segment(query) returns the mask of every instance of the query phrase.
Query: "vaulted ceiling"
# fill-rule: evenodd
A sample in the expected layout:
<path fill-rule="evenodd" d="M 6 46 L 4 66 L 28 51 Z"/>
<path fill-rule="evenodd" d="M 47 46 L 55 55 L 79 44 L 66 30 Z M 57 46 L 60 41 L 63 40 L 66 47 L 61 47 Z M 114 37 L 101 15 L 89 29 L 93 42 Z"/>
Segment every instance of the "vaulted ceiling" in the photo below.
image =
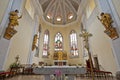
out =
<path fill-rule="evenodd" d="M 44 18 L 46 21 L 51 23 L 54 24 L 64 25 L 74 21 L 76 20 L 78 15 L 77 14 L 79 6 L 81 2 L 81 0 L 39 0 L 39 2 L 42 8 Z"/>

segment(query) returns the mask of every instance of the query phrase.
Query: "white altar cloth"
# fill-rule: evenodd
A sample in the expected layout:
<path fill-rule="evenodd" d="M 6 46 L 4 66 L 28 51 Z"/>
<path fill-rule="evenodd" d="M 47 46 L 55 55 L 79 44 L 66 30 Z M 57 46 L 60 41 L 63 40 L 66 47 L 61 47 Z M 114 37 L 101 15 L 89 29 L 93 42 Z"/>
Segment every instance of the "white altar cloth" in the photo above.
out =
<path fill-rule="evenodd" d="M 84 67 L 78 66 L 80 67 L 74 66 L 46 66 L 42 67 L 38 67 L 33 69 L 33 72 L 36 74 L 51 74 L 52 73 L 53 75 L 55 70 L 59 70 L 64 74 L 85 74 L 86 72 L 86 68 Z"/>
<path fill-rule="evenodd" d="M 38 67 L 33 69 L 33 71 L 36 75 L 37 74 L 45 75 L 45 80 L 51 80 L 50 77 L 50 75 L 56 75 L 56 71 L 59 71 L 61 75 L 67 75 L 68 76 L 68 80 L 74 80 L 75 74 L 85 74 L 86 72 L 86 68 L 84 67 L 78 66 L 80 67 L 76 66 L 45 66 L 43 67 Z M 62 79 L 57 79 L 60 80 Z"/>

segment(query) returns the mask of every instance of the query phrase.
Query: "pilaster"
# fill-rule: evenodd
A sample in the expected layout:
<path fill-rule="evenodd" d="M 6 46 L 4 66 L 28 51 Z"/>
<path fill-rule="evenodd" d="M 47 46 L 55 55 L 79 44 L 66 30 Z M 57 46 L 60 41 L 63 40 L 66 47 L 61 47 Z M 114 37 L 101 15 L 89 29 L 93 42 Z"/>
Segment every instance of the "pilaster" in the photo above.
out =
<path fill-rule="evenodd" d="M 120 36 L 120 25 L 119 27 L 120 23 L 118 23 L 119 20 L 117 16 L 118 16 L 114 6 L 113 5 L 113 4 L 111 0 L 97 0 L 100 11 L 105 13 L 109 13 L 111 15 L 112 19 L 114 22 L 113 23 L 113 27 L 115 27 L 116 28 L 119 35 L 119 38 Z M 113 54 L 115 58 L 118 68 L 119 71 L 120 69 L 120 38 L 119 39 L 118 37 L 117 39 L 114 40 L 110 39 L 111 47 L 112 45 Z"/>
<path fill-rule="evenodd" d="M 10 11 L 16 10 L 17 9 L 21 14 L 20 9 L 22 8 L 24 1 L 25 0 L 10 0 L 8 6 L 8 8 L 6 10 L 5 15 L 2 16 L 4 16 L 2 21 L 1 24 L 2 28 L 1 26 L 1 32 L 0 45 L 0 70 L 4 70 L 5 63 L 6 63 L 9 52 L 11 41 L 13 39 L 9 40 L 8 40 L 4 38 L 3 37 L 5 30 L 8 25 L 9 19 L 9 15 Z"/>

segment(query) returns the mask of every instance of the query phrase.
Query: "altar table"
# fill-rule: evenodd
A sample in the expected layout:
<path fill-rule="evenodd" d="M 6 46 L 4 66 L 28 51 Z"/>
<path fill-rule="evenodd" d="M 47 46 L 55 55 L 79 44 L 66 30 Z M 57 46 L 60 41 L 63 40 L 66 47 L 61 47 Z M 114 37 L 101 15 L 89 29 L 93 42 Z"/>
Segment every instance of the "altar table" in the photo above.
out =
<path fill-rule="evenodd" d="M 51 80 L 50 77 L 50 75 L 57 75 L 58 74 L 58 76 L 61 75 L 67 75 L 68 79 L 69 80 L 75 80 L 75 76 L 78 74 L 85 74 L 86 72 L 86 68 L 85 67 L 75 66 L 46 66 L 42 67 L 38 67 L 33 69 L 33 71 L 36 75 L 37 74 L 45 75 L 45 80 Z M 61 78 L 57 79 L 58 80 L 65 80 L 63 79 L 59 79 Z M 59 75 L 58 73 L 59 72 Z"/>

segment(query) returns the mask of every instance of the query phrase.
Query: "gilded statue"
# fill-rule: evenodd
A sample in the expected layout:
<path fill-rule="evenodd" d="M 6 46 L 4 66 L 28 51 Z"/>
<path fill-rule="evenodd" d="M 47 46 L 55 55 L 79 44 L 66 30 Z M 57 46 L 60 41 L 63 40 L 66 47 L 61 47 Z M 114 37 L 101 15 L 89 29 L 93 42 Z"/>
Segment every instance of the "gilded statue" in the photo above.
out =
<path fill-rule="evenodd" d="M 118 38 L 119 36 L 115 27 L 112 26 L 113 21 L 109 13 L 103 13 L 103 11 L 100 15 L 101 17 L 100 19 L 97 15 L 97 17 L 104 26 L 106 29 L 104 32 L 112 39 L 113 39 L 113 40 Z"/>
<path fill-rule="evenodd" d="M 32 47 L 32 50 L 34 50 L 37 46 L 36 47 L 38 36 L 36 33 L 34 36 Z"/>
<path fill-rule="evenodd" d="M 100 19 L 97 15 L 98 20 L 99 19 L 106 29 L 110 29 L 112 26 L 113 21 L 110 15 L 111 14 L 105 13 L 102 12 L 100 15 L 101 17 Z"/>
<path fill-rule="evenodd" d="M 22 14 L 19 18 L 18 13 L 20 12 L 17 10 L 13 11 L 10 12 L 9 21 L 8 27 L 10 28 L 14 28 L 15 26 L 19 25 L 18 20 L 18 19 L 22 18 Z"/>
<path fill-rule="evenodd" d="M 87 50 L 89 47 L 88 42 L 88 38 L 92 36 L 92 34 L 87 32 L 86 28 L 85 30 L 84 28 L 81 35 L 80 33 L 80 37 L 83 37 L 85 42 L 85 46 L 84 46 Z"/>
<path fill-rule="evenodd" d="M 34 34 L 34 39 L 33 44 L 36 45 L 38 37 L 37 33 L 35 36 Z"/>
<path fill-rule="evenodd" d="M 62 51 L 58 51 L 58 60 L 62 60 L 63 52 Z"/>

